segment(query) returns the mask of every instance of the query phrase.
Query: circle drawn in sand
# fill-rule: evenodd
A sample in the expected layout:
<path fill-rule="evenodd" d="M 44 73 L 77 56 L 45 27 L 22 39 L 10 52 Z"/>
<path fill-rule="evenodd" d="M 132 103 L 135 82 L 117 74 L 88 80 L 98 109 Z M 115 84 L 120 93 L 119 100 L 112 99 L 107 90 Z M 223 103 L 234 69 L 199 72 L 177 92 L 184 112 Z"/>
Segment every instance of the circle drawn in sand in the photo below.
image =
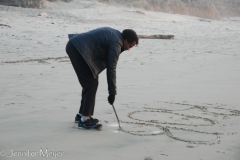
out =
<path fill-rule="evenodd" d="M 216 123 L 212 120 L 208 118 L 205 118 L 197 116 L 182 114 L 176 113 L 172 111 L 167 111 L 163 109 L 152 109 L 150 110 L 136 111 L 129 113 L 128 117 L 129 116 L 132 119 L 139 121 L 143 121 L 151 123 L 152 123 L 175 125 L 195 126 L 210 126 L 215 124 Z M 144 119 L 139 119 L 142 117 L 147 117 Z M 151 117 L 151 119 L 145 119 L 149 117 Z M 167 120 L 169 121 L 166 121 Z"/>
<path fill-rule="evenodd" d="M 171 129 L 171 138 L 182 141 L 187 142 L 199 142 L 203 143 L 204 142 L 208 142 L 216 140 L 218 137 L 217 135 L 211 134 L 205 134 L 203 137 L 203 133 L 187 131 L 183 130 L 175 129 Z"/>
<path fill-rule="evenodd" d="M 217 132 L 212 132 L 214 133 L 209 132 L 209 127 L 216 125 L 221 127 L 219 123 L 222 121 L 217 121 L 218 118 L 229 119 L 234 116 L 240 116 L 240 110 L 229 109 L 224 105 L 214 104 L 194 105 L 188 104 L 185 100 L 184 103 L 163 102 L 175 106 L 171 107 L 162 106 L 161 108 L 167 108 L 165 109 L 154 108 L 150 108 L 144 107 L 146 110 L 129 112 L 128 117 L 137 122 L 129 122 L 125 121 L 121 123 L 133 124 L 137 125 L 138 130 L 124 130 L 124 126 L 122 131 L 128 133 L 135 135 L 145 136 L 154 135 L 166 135 L 171 138 L 179 141 L 188 142 L 194 144 L 207 144 L 211 145 L 216 144 L 212 141 L 218 141 L 217 143 L 220 143 L 219 136 L 217 135 L 223 135 L 223 133 Z M 164 132 L 157 134 L 152 134 L 154 127 L 158 128 Z M 140 134 L 142 132 L 146 132 L 141 130 L 141 125 L 143 128 L 151 126 L 151 128 L 147 129 L 147 133 Z M 201 126 L 199 131 L 196 127 L 198 127 Z M 222 127 L 218 129 L 222 131 Z M 176 127 L 178 126 L 184 126 L 182 127 Z M 173 109 L 169 110 L 168 108 Z M 163 118 L 161 117 L 158 116 L 163 116 Z M 151 119 L 147 118 L 151 117 Z M 171 125 L 173 126 L 166 126 Z M 213 119 L 209 118 L 215 118 Z"/>
<path fill-rule="evenodd" d="M 133 135 L 144 136 L 149 136 L 162 135 L 166 132 L 164 130 L 154 125 L 142 123 L 129 122 L 121 121 L 121 129 L 115 130 L 108 130 L 115 133 L 119 133 L 123 132 L 128 133 Z M 114 123 L 110 124 L 108 124 L 107 127 L 112 128 L 119 128 L 118 124 Z"/>

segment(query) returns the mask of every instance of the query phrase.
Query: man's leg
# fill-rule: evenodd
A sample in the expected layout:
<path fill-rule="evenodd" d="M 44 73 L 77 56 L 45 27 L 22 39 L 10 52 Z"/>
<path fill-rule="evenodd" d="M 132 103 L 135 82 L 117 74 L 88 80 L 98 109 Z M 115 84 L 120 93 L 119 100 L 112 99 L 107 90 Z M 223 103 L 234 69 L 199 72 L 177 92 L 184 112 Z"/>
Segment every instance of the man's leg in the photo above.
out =
<path fill-rule="evenodd" d="M 67 52 L 72 63 L 74 69 L 78 77 L 80 83 L 83 89 L 82 92 L 82 96 L 81 105 L 79 111 L 83 116 L 89 116 L 93 115 L 93 113 L 95 105 L 95 99 L 98 86 L 98 78 L 94 78 L 92 73 L 89 67 L 83 58 L 71 42 L 68 42 L 67 46 L 66 47 L 66 52 Z"/>
<path fill-rule="evenodd" d="M 95 103 L 96 94 L 98 86 L 98 78 L 96 78 L 95 81 L 91 82 L 91 87 L 83 87 L 82 98 L 83 104 L 81 104 L 80 110 L 79 114 L 80 113 L 85 116 L 92 116 L 93 114 Z"/>
<path fill-rule="evenodd" d="M 83 97 L 84 93 L 84 89 L 82 89 L 82 95 L 81 93 L 82 97 L 80 104 L 79 113 L 80 114 L 82 114 L 82 108 L 84 107 L 82 107 L 84 104 L 84 98 Z"/>

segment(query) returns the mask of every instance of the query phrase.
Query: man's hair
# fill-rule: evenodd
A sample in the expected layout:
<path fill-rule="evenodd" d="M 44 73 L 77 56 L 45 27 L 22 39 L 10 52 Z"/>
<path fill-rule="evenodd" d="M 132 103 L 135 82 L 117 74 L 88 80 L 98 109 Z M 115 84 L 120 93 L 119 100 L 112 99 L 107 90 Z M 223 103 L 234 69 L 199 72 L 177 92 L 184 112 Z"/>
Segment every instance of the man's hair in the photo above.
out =
<path fill-rule="evenodd" d="M 123 39 L 125 40 L 126 38 L 128 42 L 131 43 L 135 41 L 136 43 L 136 45 L 138 45 L 138 41 L 139 39 L 135 31 L 131 29 L 126 29 L 122 31 Z"/>

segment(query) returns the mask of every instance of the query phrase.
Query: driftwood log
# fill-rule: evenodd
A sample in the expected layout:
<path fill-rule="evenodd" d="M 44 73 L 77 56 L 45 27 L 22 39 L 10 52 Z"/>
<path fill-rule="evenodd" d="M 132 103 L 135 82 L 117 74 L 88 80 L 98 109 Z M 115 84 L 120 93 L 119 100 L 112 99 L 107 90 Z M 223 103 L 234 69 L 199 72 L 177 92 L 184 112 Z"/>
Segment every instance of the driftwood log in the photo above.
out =
<path fill-rule="evenodd" d="M 5 26 L 11 28 L 9 25 L 1 24 L 0 25 L 1 26 Z"/>
<path fill-rule="evenodd" d="M 139 35 L 137 36 L 141 39 L 174 39 L 174 35 Z"/>

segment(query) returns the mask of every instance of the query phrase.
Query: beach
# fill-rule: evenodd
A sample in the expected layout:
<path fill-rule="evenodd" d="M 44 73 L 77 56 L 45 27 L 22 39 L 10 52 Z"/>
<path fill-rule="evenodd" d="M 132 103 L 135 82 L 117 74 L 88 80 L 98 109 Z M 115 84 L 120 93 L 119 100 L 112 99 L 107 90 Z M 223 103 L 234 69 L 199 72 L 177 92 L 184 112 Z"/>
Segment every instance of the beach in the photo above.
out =
<path fill-rule="evenodd" d="M 91 1 L 80 1 L 71 3 L 57 2 L 53 3 L 52 9 L 35 9 L 5 6 L 0 6 L 0 33 L 1 37 L 0 72 L 1 97 L 0 102 L 0 160 L 16 159 L 20 160 L 35 159 L 82 159 L 93 160 L 97 159 L 134 160 L 240 160 L 240 98 L 240 17 L 228 17 L 216 19 L 207 19 L 185 15 L 156 12 L 121 6 L 112 5 Z M 78 112 L 81 98 L 81 87 L 65 49 L 69 34 L 83 33 L 96 28 L 105 26 L 114 28 L 121 31 L 127 28 L 133 29 L 140 35 L 152 35 L 156 34 L 169 35 L 174 35 L 174 39 L 140 39 L 139 44 L 128 51 L 121 53 L 117 66 L 117 93 L 114 105 L 118 115 L 123 130 L 118 130 L 118 124 L 112 106 L 107 102 L 108 92 L 106 69 L 99 76 L 99 87 L 97 93 L 95 111 L 93 117 L 98 118 L 103 126 L 100 131 L 78 129 L 77 125 L 74 121 L 75 116 Z"/>

